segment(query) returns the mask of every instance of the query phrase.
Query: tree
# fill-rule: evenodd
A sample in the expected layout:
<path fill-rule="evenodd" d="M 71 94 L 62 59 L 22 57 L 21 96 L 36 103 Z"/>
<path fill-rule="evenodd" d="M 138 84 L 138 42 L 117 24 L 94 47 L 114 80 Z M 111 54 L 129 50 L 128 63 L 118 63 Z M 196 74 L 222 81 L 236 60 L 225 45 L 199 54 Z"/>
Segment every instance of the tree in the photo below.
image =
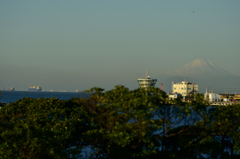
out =
<path fill-rule="evenodd" d="M 206 158 L 230 158 L 239 157 L 240 149 L 239 131 L 240 129 L 240 105 L 221 107 L 210 107 L 201 94 L 197 94 L 194 101 L 187 103 L 177 100 L 169 101 L 165 92 L 153 87 L 148 90 L 137 89 L 132 91 L 123 86 L 115 86 L 114 89 L 104 92 L 104 89 L 96 87 L 92 88 L 85 92 L 89 98 L 73 98 L 70 100 L 62 101 L 56 98 L 37 99 L 25 98 L 9 104 L 0 110 L 0 155 L 4 158 L 70 158 L 81 157 L 81 153 L 86 146 L 91 150 L 91 154 L 88 154 L 87 158 Z"/>
<path fill-rule="evenodd" d="M 38 99 L 24 98 L 8 105 L 1 109 L 0 114 L 0 154 L 5 158 L 67 158 L 74 155 L 76 152 L 78 155 L 81 148 L 81 136 L 82 132 L 88 129 L 87 122 L 87 116 L 83 109 L 75 102 L 71 101 L 61 101 L 55 98 L 48 99 Z"/>

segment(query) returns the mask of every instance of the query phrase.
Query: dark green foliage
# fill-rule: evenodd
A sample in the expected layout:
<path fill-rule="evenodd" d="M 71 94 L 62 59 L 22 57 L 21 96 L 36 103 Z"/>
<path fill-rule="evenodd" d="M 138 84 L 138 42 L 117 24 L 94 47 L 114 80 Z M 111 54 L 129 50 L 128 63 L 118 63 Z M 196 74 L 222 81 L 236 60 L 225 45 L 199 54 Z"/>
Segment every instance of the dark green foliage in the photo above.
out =
<path fill-rule="evenodd" d="M 85 112 L 81 108 L 78 104 L 72 101 L 61 101 L 55 98 L 47 99 L 36 99 L 26 98 L 10 104 L 1 109 L 0 114 L 0 132 L 1 136 L 0 141 L 0 155 L 6 158 L 42 158 L 46 157 L 57 158 L 67 158 L 70 152 L 67 149 L 73 146 L 79 146 L 79 143 L 75 141 L 78 141 L 82 139 L 78 137 L 84 130 L 88 129 L 87 124 L 87 116 Z M 77 152 L 76 150 L 73 151 Z"/>
<path fill-rule="evenodd" d="M 90 149 L 92 149 L 91 153 L 81 157 L 82 158 L 188 158 L 235 158 L 239 157 L 240 149 L 240 119 L 239 115 L 240 111 L 240 105 L 212 108 L 203 100 L 203 96 L 200 94 L 195 95 L 195 100 L 190 103 L 185 103 L 179 100 L 169 101 L 166 94 L 158 88 L 152 88 L 147 91 L 141 89 L 131 90 L 123 86 L 117 86 L 113 89 L 104 93 L 103 89 L 95 87 L 85 92 L 89 95 L 89 98 L 74 98 L 70 100 L 64 101 L 55 98 L 47 99 L 37 99 L 25 98 L 9 104 L 0 110 L 0 158 L 71 158 L 80 157 L 86 145 Z"/>

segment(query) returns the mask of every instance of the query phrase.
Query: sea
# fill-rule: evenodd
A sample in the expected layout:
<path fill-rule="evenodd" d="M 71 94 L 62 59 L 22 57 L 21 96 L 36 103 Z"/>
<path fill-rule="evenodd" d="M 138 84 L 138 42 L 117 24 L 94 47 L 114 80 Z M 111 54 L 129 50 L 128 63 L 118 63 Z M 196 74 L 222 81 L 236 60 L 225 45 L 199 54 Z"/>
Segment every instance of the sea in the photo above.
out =
<path fill-rule="evenodd" d="M 34 99 L 39 98 L 50 98 L 55 97 L 61 100 L 67 100 L 73 98 L 87 98 L 87 95 L 85 93 L 81 92 L 47 92 L 41 91 L 43 92 L 38 92 L 20 91 L 1 91 L 0 96 L 0 103 L 4 103 L 8 104 L 12 102 L 15 102 L 20 99 L 27 97 L 34 98 Z"/>

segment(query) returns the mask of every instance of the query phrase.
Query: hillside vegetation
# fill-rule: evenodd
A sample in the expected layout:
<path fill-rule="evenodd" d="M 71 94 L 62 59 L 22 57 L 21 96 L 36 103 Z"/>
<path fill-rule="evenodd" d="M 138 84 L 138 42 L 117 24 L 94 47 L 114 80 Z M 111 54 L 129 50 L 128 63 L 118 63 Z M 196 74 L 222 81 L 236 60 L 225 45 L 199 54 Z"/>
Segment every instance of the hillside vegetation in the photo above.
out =
<path fill-rule="evenodd" d="M 115 89 L 105 92 L 100 88 L 93 88 L 85 92 L 90 96 L 87 98 L 73 98 L 70 100 L 62 101 L 56 98 L 37 99 L 25 98 L 9 104 L 4 107 L 0 110 L 0 154 L 1 158 L 106 158 L 193 158 L 236 158 L 240 157 L 240 105 L 212 108 L 203 100 L 203 96 L 199 94 L 196 96 L 196 100 L 191 103 L 183 103 L 179 100 L 169 101 L 166 94 L 158 88 L 152 88 L 148 92 L 140 89 L 130 90 L 123 86 L 116 86 Z"/>

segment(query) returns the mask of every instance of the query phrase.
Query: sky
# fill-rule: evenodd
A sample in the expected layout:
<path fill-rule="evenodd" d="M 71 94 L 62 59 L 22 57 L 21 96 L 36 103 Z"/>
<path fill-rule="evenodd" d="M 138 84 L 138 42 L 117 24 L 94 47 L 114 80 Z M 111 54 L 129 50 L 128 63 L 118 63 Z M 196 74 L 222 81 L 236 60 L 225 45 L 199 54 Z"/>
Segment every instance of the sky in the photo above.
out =
<path fill-rule="evenodd" d="M 0 90 L 14 86 L 17 91 L 25 90 L 31 85 L 41 85 L 44 91 L 55 90 L 80 91 L 95 87 L 100 87 L 107 90 L 113 89 L 115 85 L 123 85 L 131 89 L 138 88 L 137 78 L 144 78 L 148 69 L 151 77 L 158 76 L 168 71 L 174 70 L 196 59 L 205 59 L 234 74 L 240 76 L 240 0 L 171 0 L 119 0 L 73 0 L 69 1 L 63 0 L 20 0 L 2 0 L 0 5 Z M 155 86 L 160 87 L 160 83 Z"/>

